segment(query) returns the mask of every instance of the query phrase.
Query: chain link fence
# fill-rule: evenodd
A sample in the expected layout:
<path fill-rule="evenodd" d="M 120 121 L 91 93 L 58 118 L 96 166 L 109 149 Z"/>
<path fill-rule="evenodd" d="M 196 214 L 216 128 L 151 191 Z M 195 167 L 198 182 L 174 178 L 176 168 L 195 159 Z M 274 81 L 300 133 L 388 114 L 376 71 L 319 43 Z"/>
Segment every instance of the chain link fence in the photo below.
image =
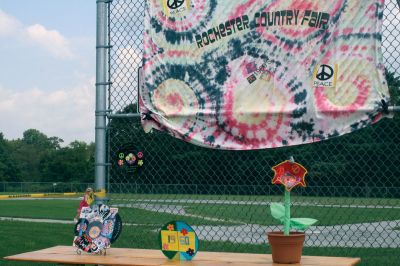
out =
<path fill-rule="evenodd" d="M 206 149 L 188 144 L 159 132 L 144 134 L 137 114 L 138 84 L 138 70 L 141 65 L 143 26 L 143 16 L 145 8 L 145 0 L 113 0 L 110 4 L 109 24 L 111 45 L 109 65 L 111 85 L 109 91 L 108 105 L 113 114 L 132 114 L 127 116 L 110 118 L 108 125 L 108 158 L 110 165 L 108 172 L 108 189 L 112 205 L 119 207 L 125 222 L 138 225 L 126 227 L 126 237 L 131 237 L 131 247 L 157 248 L 157 230 L 164 224 L 173 220 L 184 220 L 193 226 L 201 240 L 201 250 L 269 253 L 265 232 L 283 228 L 269 215 L 269 203 L 283 200 L 283 189 L 270 184 L 273 174 L 271 167 L 292 156 L 309 170 L 306 189 L 295 189 L 292 193 L 292 217 L 311 217 L 319 220 L 318 224 L 307 231 L 304 254 L 314 255 L 353 256 L 361 257 L 365 264 L 376 265 L 395 265 L 392 259 L 400 256 L 400 120 L 398 112 L 393 119 L 386 119 L 373 126 L 341 137 L 318 143 L 285 148 L 251 151 L 226 151 Z M 400 68 L 399 36 L 400 32 L 400 14 L 398 4 L 393 0 L 387 0 L 384 15 L 383 40 L 383 53 L 387 69 L 393 73 Z M 143 154 L 143 166 L 129 169 L 118 167 L 118 153 L 130 147 Z M 392 87 L 393 105 L 399 105 L 399 87 Z M 398 73 L 389 77 L 399 86 Z"/>

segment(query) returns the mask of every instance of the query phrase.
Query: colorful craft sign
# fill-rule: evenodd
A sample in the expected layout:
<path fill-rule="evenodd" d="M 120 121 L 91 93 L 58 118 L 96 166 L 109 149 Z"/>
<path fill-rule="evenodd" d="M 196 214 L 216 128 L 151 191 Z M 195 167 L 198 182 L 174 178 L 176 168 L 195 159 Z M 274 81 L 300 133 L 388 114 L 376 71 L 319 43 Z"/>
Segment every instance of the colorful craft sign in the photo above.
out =
<path fill-rule="evenodd" d="M 287 160 L 277 165 L 272 168 L 275 174 L 272 183 L 275 184 L 279 184 L 284 185 L 287 191 L 292 191 L 290 190 L 299 185 L 304 187 L 306 186 L 304 178 L 308 171 L 299 163 L 293 162 Z"/>
<path fill-rule="evenodd" d="M 105 249 L 109 248 L 114 241 L 118 238 L 122 230 L 122 221 L 118 213 L 118 208 L 112 208 L 103 204 L 98 205 L 94 205 L 90 207 L 83 207 L 80 214 L 80 217 L 74 228 L 75 237 L 73 242 L 78 251 L 83 251 L 87 253 L 102 253 Z"/>
<path fill-rule="evenodd" d="M 354 0 L 350 1 L 310 0 L 148 0 L 145 20 L 143 76 L 139 102 L 142 118 L 142 124 L 145 130 L 158 129 L 189 142 L 210 148 L 244 150 L 270 148 L 316 142 L 349 133 L 379 121 L 385 114 L 382 107 L 390 101 L 381 52 L 381 28 L 384 5 L 384 0 Z"/>
<path fill-rule="evenodd" d="M 183 222 L 179 221 L 170 222 L 163 226 L 160 232 L 160 243 L 161 249 L 164 255 L 170 259 L 187 260 L 191 260 L 196 254 L 198 250 L 198 238 L 194 230 L 190 226 Z"/>

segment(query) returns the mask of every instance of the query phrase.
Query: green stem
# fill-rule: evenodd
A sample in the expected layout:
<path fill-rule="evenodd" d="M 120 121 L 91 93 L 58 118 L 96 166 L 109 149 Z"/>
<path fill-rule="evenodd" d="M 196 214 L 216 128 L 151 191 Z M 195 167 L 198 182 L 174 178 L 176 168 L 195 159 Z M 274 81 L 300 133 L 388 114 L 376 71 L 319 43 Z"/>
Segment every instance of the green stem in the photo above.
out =
<path fill-rule="evenodd" d="M 290 192 L 285 189 L 285 195 L 284 193 L 285 200 L 284 204 L 285 210 L 284 227 L 284 235 L 287 236 L 289 235 L 290 227 Z"/>

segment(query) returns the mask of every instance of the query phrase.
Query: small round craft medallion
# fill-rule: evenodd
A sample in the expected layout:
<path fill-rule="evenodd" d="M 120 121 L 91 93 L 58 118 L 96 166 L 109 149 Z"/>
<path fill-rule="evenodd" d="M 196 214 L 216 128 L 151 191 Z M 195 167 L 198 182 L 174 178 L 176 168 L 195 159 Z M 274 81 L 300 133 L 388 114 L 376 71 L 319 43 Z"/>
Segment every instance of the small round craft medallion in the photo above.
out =
<path fill-rule="evenodd" d="M 160 240 L 160 246 L 161 250 L 166 257 L 170 259 L 185 260 L 192 260 L 196 254 L 198 250 L 198 237 L 196 233 L 189 225 L 184 222 L 180 221 L 173 221 L 166 224 L 161 228 L 159 240 Z"/>
<path fill-rule="evenodd" d="M 94 222 L 90 223 L 87 230 L 90 237 L 90 238 L 94 239 L 98 237 L 99 237 L 100 234 L 102 230 L 102 223 L 98 222 Z"/>

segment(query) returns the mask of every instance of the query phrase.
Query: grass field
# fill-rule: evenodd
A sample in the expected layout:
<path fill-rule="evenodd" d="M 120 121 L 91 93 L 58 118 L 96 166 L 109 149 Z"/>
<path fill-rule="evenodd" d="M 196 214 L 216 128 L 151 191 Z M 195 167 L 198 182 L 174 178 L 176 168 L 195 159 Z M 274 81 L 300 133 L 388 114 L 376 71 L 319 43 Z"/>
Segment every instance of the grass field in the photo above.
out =
<path fill-rule="evenodd" d="M 268 206 L 262 203 L 279 200 L 278 197 L 214 196 L 162 195 L 132 195 L 130 200 L 120 195 L 115 195 L 111 203 L 119 205 L 120 212 L 124 222 L 135 225 L 124 225 L 122 235 L 112 247 L 157 248 L 157 229 L 163 224 L 172 220 L 184 220 L 193 225 L 239 225 L 249 223 L 264 225 L 277 224 L 270 217 Z M 294 198 L 293 202 L 301 202 L 303 205 L 293 207 L 293 216 L 312 217 L 320 220 L 319 225 L 327 225 L 348 224 L 395 220 L 400 220 L 400 209 L 396 208 L 398 200 L 375 199 L 325 198 L 308 198 L 298 199 Z M 73 224 L 38 223 L 10 221 L 0 221 L 0 257 L 57 245 L 71 245 L 73 237 Z M 55 199 L 53 200 L 0 200 L 0 216 L 41 219 L 51 219 L 72 221 L 79 201 Z M 399 248 L 345 248 L 331 247 L 327 248 L 313 247 L 305 247 L 303 254 L 308 255 L 343 256 L 362 257 L 362 265 L 398 265 Z M 262 253 L 270 252 L 267 244 L 248 244 L 223 241 L 200 241 L 200 250 L 226 251 L 237 252 Z M 185 213 L 181 215 L 172 213 L 151 211 L 151 208 L 158 208 L 183 205 Z M 25 263 L 9 262 L 1 259 L 0 265 L 28 265 Z M 147 210 L 143 207 L 152 207 Z"/>
<path fill-rule="evenodd" d="M 209 220 L 206 224 L 213 225 L 221 224 L 221 225 L 254 223 L 262 225 L 279 224 L 271 216 L 269 212 L 268 205 L 256 205 L 252 203 L 246 204 L 235 204 L 235 198 L 231 199 L 220 200 L 216 203 L 210 199 L 200 201 L 200 203 L 187 203 L 188 199 L 181 198 L 177 203 L 175 198 L 169 200 L 165 198 L 156 200 L 153 196 L 151 203 L 147 197 L 134 199 L 135 204 L 145 204 L 149 205 L 157 203 L 157 207 L 172 205 L 184 205 L 186 213 L 194 216 L 203 217 L 210 217 L 218 219 L 218 221 Z M 319 220 L 318 225 L 329 225 L 374 222 L 385 220 L 396 220 L 400 219 L 400 208 L 389 208 L 397 205 L 389 205 L 381 199 L 369 199 L 368 205 L 365 205 L 366 201 L 360 202 L 354 201 L 353 204 L 345 204 L 339 200 L 334 204 L 324 201 L 317 204 L 315 199 L 312 201 L 309 200 L 310 206 L 305 206 L 301 205 L 292 207 L 292 216 L 297 216 L 312 217 Z M 0 216 L 11 217 L 35 218 L 65 220 L 70 220 L 75 215 L 77 204 L 77 200 L 69 200 L 56 199 L 52 200 L 2 200 L 0 206 Z M 204 219 L 198 218 L 188 217 L 166 213 L 156 213 L 138 208 L 134 205 L 130 207 L 120 207 L 131 205 L 127 202 L 116 199 L 111 202 L 118 205 L 121 216 L 131 223 L 144 224 L 152 224 L 161 225 L 173 219 L 184 219 L 189 223 L 195 225 L 204 225 Z M 297 202 L 306 203 L 307 201 L 302 200 Z M 367 208 L 367 206 L 372 206 L 375 208 Z M 274 197 L 272 201 L 278 201 Z M 196 198 L 192 198 L 189 200 L 196 200 Z M 242 197 L 241 202 L 245 202 Z M 342 207 L 337 207 L 340 203 Z M 388 208 L 379 208 L 379 206 L 384 207 Z M 270 197 L 267 201 L 271 201 Z"/>

